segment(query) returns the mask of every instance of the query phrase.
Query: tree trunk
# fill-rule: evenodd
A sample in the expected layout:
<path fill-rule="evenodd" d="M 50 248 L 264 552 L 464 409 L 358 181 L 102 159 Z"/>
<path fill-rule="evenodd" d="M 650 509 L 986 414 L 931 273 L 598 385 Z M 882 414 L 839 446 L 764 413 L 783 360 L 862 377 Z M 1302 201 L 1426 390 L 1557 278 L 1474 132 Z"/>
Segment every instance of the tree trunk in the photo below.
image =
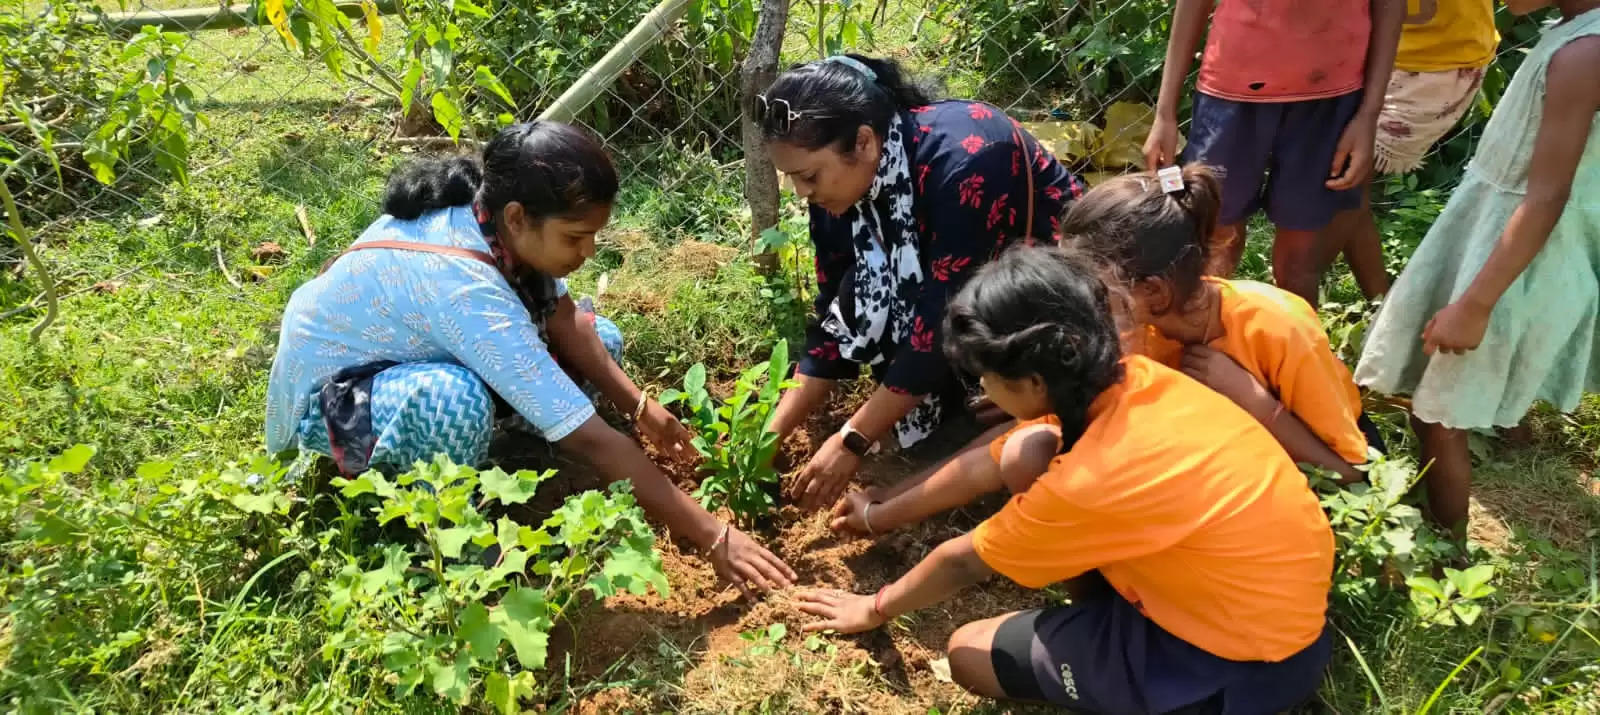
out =
<path fill-rule="evenodd" d="M 751 242 L 755 241 L 765 229 L 775 227 L 779 220 L 777 173 L 763 143 L 761 128 L 753 111 L 754 98 L 776 80 L 779 58 L 788 19 L 790 0 L 762 0 L 749 51 L 741 70 L 741 86 L 742 142 L 745 155 L 745 195 L 751 210 Z M 774 254 L 765 252 L 756 258 L 764 272 L 769 274 L 776 269 L 777 260 Z"/>

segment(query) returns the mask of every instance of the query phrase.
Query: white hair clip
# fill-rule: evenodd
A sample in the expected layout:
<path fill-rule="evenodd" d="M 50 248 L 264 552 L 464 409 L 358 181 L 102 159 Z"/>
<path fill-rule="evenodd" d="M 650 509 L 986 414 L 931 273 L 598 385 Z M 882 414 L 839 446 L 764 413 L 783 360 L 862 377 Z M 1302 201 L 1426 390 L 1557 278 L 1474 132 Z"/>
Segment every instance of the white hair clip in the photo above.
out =
<path fill-rule="evenodd" d="M 1183 177 L 1181 167 L 1175 165 L 1160 169 L 1156 174 L 1164 193 L 1169 194 L 1177 193 L 1185 190 L 1186 186 Z"/>

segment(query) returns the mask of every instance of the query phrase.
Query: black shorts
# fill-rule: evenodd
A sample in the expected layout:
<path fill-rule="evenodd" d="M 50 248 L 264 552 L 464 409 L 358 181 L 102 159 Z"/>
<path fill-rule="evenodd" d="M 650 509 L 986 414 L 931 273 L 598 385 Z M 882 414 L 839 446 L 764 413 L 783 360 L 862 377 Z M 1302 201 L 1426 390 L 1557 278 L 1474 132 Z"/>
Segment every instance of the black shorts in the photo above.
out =
<path fill-rule="evenodd" d="M 1283 229 L 1317 231 L 1326 226 L 1338 212 L 1360 206 L 1360 189 L 1332 190 L 1325 185 L 1336 149 L 1344 131 L 1364 100 L 1362 91 L 1330 98 L 1276 103 L 1232 101 L 1197 92 L 1183 162 L 1201 161 L 1221 168 L 1223 186 L 1220 225 L 1240 224 L 1259 210 L 1265 210 L 1272 222 Z"/>
<path fill-rule="evenodd" d="M 1020 612 L 999 625 L 992 644 L 991 661 L 1001 687 L 1010 698 L 1046 702 L 1088 713 L 1202 713 L 1247 714 L 1283 712 L 1307 700 L 1315 693 L 1331 653 L 1329 628 L 1305 650 L 1277 663 L 1232 661 L 1215 656 L 1161 629 L 1113 590 L 1107 590 L 1071 605 Z"/>

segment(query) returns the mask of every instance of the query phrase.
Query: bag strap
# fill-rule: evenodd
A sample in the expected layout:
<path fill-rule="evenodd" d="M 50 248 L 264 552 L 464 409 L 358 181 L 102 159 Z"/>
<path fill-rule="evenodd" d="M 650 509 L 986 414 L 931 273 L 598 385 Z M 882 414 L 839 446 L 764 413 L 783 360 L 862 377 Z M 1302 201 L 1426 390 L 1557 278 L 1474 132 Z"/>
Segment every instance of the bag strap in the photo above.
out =
<path fill-rule="evenodd" d="M 487 252 L 455 246 L 445 246 L 418 242 L 391 240 L 378 240 L 353 245 L 344 251 L 328 260 L 319 271 L 319 275 L 325 272 L 340 258 L 353 252 L 374 249 L 389 249 L 440 254 L 473 259 L 499 269 L 499 263 Z"/>
<path fill-rule="evenodd" d="M 1031 238 L 1035 211 L 1035 190 L 1033 161 L 1019 127 L 1013 121 L 1013 136 L 1023 157 L 1027 190 L 1025 222 L 1025 230 L 1021 237 L 1025 240 Z"/>

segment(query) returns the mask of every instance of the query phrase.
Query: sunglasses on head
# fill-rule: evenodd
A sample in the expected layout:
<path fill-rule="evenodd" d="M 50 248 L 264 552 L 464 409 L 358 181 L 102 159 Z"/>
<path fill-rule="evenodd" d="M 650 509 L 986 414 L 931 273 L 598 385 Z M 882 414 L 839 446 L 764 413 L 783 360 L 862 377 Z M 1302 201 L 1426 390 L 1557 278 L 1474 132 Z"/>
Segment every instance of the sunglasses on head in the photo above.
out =
<path fill-rule="evenodd" d="M 789 132 L 794 121 L 806 119 L 826 119 L 836 116 L 831 114 L 808 111 L 795 111 L 789 101 L 781 98 L 769 100 L 765 95 L 756 95 L 753 104 L 753 113 L 757 123 L 770 129 L 778 135 L 784 135 Z"/>

